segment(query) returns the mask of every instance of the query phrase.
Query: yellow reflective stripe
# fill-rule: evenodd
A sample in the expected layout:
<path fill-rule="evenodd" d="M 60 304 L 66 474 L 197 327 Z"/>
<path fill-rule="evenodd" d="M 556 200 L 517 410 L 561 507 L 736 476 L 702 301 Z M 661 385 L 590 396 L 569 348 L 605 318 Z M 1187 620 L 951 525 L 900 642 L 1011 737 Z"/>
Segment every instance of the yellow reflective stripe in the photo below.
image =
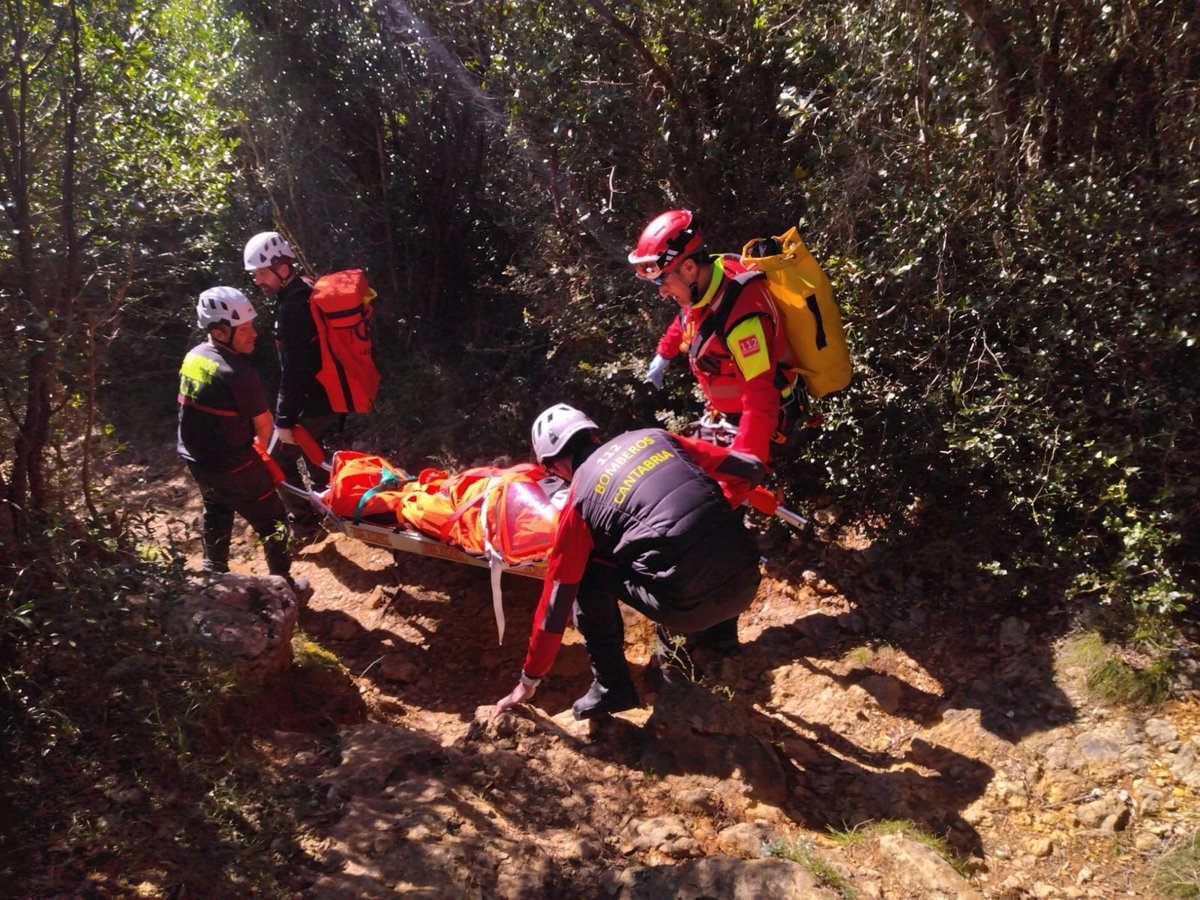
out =
<path fill-rule="evenodd" d="M 698 309 L 703 307 L 710 303 L 718 291 L 722 284 L 724 279 L 724 256 L 716 256 L 713 260 L 713 267 L 712 276 L 708 287 L 702 297 L 692 304 L 691 308 Z"/>
<path fill-rule="evenodd" d="M 182 397 L 193 399 L 198 395 L 200 387 L 212 383 L 219 367 L 219 362 L 190 352 L 185 357 L 180 370 L 180 378 L 179 393 Z"/>
<path fill-rule="evenodd" d="M 180 372 L 181 376 L 203 383 L 211 383 L 213 376 L 219 368 L 219 362 L 190 352 L 185 357 Z"/>
<path fill-rule="evenodd" d="M 767 342 L 760 316 L 754 316 L 741 321 L 730 331 L 726 340 L 727 347 L 735 363 L 745 379 L 749 380 L 770 370 L 770 355 L 767 348 Z"/>

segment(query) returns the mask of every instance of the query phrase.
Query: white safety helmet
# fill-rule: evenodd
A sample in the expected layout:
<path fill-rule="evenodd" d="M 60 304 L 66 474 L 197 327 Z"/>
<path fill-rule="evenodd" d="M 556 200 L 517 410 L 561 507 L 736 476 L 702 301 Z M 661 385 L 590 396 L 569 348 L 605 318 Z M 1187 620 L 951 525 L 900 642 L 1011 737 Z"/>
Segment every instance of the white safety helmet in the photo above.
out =
<path fill-rule="evenodd" d="M 244 252 L 244 265 L 246 271 L 252 272 L 257 269 L 273 265 L 279 258 L 284 257 L 289 263 L 295 260 L 296 256 L 289 244 L 278 232 L 271 231 L 257 234 L 247 242 Z"/>
<path fill-rule="evenodd" d="M 238 289 L 226 286 L 218 286 L 206 290 L 200 294 L 197 306 L 197 322 L 199 327 L 206 331 L 216 325 L 223 324 L 234 328 L 256 319 L 256 312 L 250 300 Z"/>
<path fill-rule="evenodd" d="M 532 444 L 535 456 L 539 463 L 558 456 L 572 437 L 583 430 L 598 430 L 596 423 L 580 411 L 568 405 L 560 403 L 550 407 L 539 415 L 532 426 Z"/>

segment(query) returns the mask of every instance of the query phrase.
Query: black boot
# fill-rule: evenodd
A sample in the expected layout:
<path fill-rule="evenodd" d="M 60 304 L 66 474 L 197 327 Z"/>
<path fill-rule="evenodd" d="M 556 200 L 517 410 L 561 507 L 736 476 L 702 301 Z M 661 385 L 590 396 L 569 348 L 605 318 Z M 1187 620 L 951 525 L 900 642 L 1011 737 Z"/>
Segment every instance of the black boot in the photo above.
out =
<path fill-rule="evenodd" d="M 631 678 L 623 647 L 624 627 L 616 598 L 612 595 L 588 585 L 588 589 L 581 589 L 577 599 L 577 622 L 591 666 L 594 680 L 588 692 L 573 704 L 575 719 L 583 720 L 639 706 L 639 699 Z"/>
<path fill-rule="evenodd" d="M 233 520 L 233 512 L 225 507 L 212 508 L 206 502 L 202 522 L 202 532 L 203 558 L 202 571 L 221 574 L 229 572 L 228 560 L 230 555 Z"/>
<path fill-rule="evenodd" d="M 640 702 L 635 688 L 632 683 L 622 683 L 620 687 L 613 689 L 606 688 L 597 680 L 593 680 L 588 692 L 572 704 L 572 712 L 576 720 L 586 720 L 630 709 L 639 706 Z"/>

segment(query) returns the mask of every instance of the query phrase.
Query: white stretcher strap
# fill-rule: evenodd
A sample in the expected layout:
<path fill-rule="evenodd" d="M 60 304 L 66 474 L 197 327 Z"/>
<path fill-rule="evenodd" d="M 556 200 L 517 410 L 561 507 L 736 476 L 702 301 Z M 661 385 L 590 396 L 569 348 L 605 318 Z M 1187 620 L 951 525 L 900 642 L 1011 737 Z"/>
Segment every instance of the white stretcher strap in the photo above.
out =
<path fill-rule="evenodd" d="M 480 526 L 484 542 L 484 554 L 489 564 L 494 613 L 498 632 L 498 644 L 503 645 L 505 626 L 501 581 L 504 565 L 503 554 L 494 546 L 489 526 L 491 518 L 491 507 L 495 502 L 502 479 L 494 476 L 490 479 L 485 491 L 485 495 L 480 514 Z"/>
<path fill-rule="evenodd" d="M 493 556 L 489 562 L 490 576 L 492 592 L 494 613 L 498 632 L 498 643 L 502 646 L 505 629 L 505 621 L 501 585 L 501 578 L 504 566 L 503 561 Z"/>

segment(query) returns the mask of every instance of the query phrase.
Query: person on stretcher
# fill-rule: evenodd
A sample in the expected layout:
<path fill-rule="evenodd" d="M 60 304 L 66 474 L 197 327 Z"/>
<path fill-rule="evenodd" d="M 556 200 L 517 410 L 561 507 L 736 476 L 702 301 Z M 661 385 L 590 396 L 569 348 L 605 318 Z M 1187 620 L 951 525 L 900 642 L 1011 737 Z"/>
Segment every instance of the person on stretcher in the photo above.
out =
<path fill-rule="evenodd" d="M 430 467 L 412 476 L 379 456 L 340 450 L 334 456 L 330 490 L 321 498 L 337 517 L 365 520 L 420 532 L 476 556 L 500 559 L 505 565 L 514 566 L 546 559 L 560 510 L 569 486 L 561 479 L 551 475 L 539 464 L 526 463 L 508 467 L 492 466 L 472 467 L 453 475 Z"/>

